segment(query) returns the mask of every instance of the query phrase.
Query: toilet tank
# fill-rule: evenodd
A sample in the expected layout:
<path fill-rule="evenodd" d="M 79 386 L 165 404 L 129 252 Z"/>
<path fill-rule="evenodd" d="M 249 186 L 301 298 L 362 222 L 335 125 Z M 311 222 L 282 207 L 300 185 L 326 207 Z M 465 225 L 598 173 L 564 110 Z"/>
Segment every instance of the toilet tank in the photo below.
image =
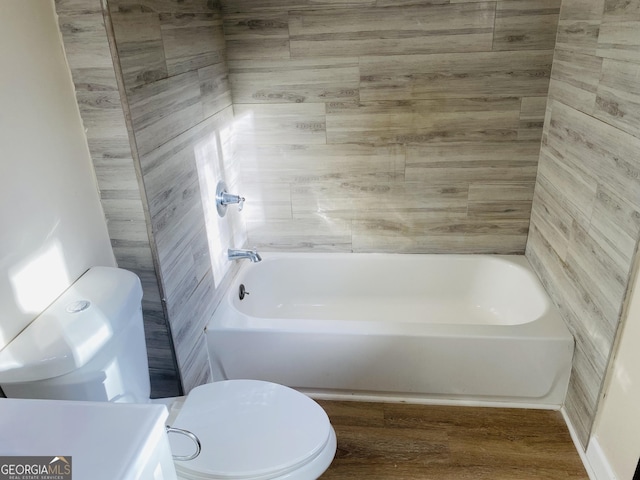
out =
<path fill-rule="evenodd" d="M 111 267 L 92 267 L 74 283 L 0 352 L 0 385 L 7 397 L 145 403 L 149 401 L 150 388 L 141 305 L 142 290 L 139 278 L 130 271 Z"/>

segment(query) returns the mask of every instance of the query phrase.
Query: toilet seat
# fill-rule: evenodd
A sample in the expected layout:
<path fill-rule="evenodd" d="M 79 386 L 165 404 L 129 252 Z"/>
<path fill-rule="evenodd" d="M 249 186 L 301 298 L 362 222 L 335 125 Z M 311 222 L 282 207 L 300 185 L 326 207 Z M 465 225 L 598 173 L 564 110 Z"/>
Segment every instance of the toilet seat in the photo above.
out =
<path fill-rule="evenodd" d="M 198 457 L 189 461 L 175 461 L 178 476 L 187 479 L 218 479 L 251 480 L 316 478 L 331 464 L 336 448 L 335 434 L 323 409 L 310 398 L 288 387 L 268 382 L 253 380 L 229 380 L 202 385 L 192 389 L 171 426 L 192 431 L 200 440 L 203 449 Z M 177 436 L 170 436 L 173 453 L 178 455 L 187 453 L 193 449 Z"/>

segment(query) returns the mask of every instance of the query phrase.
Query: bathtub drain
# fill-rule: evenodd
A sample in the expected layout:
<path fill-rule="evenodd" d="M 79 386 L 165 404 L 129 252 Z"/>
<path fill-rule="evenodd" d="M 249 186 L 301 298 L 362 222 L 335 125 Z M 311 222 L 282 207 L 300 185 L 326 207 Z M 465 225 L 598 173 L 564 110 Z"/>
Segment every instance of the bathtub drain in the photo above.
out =
<path fill-rule="evenodd" d="M 239 289 L 239 299 L 242 300 L 244 299 L 245 295 L 249 295 L 249 292 L 246 291 L 244 284 L 240 284 Z"/>

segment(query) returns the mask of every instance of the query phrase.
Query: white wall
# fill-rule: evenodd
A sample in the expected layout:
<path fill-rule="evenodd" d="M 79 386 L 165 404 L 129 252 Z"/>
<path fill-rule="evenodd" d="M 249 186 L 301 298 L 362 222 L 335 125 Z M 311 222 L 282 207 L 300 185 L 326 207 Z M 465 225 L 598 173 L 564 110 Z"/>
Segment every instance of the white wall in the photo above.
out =
<path fill-rule="evenodd" d="M 631 296 L 627 318 L 624 324 L 621 338 L 615 356 L 604 399 L 601 403 L 588 450 L 589 459 L 604 461 L 611 469 L 618 480 L 632 479 L 640 454 L 640 349 L 637 344 L 640 337 L 640 282 L 638 278 L 640 271 L 637 271 L 635 284 Z M 597 459 L 598 454 L 603 454 L 604 458 Z M 612 477 L 600 475 L 603 479 Z M 640 268 L 637 264 L 636 269 Z"/>
<path fill-rule="evenodd" d="M 94 174 L 68 68 L 64 54 L 52 0 L 0 0 L 0 349 L 79 276 L 92 265 L 115 265 L 97 190 Z"/>

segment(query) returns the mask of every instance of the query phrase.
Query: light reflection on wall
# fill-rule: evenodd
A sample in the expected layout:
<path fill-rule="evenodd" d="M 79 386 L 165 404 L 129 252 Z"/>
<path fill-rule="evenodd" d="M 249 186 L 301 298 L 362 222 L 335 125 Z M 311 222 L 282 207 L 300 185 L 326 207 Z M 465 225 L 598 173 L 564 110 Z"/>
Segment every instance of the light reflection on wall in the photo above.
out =
<path fill-rule="evenodd" d="M 238 176 L 241 171 L 255 172 L 248 177 L 242 177 L 242 185 L 238 184 L 238 189 L 242 189 L 242 193 L 247 199 L 242 215 L 244 221 L 251 221 L 255 228 L 264 223 L 267 217 L 265 209 L 265 205 L 277 200 L 278 192 L 265 193 L 265 183 L 260 182 L 260 155 L 252 139 L 255 125 L 253 112 L 249 110 L 241 115 L 236 115 L 234 119 L 235 131 L 241 134 L 242 138 L 235 137 L 233 143 L 236 147 L 233 152 L 234 161 L 232 171 L 234 180 L 239 181 Z M 246 234 L 247 230 L 243 227 L 242 231 Z M 287 216 L 290 217 L 290 208 Z"/>
<path fill-rule="evenodd" d="M 9 270 L 9 276 L 17 306 L 25 313 L 37 315 L 53 302 L 71 283 L 65 263 L 64 255 L 60 244 L 57 240 L 53 240 L 19 265 Z"/>
<path fill-rule="evenodd" d="M 205 216 L 205 225 L 209 244 L 210 258 L 215 286 L 217 287 L 229 268 L 229 262 L 223 257 L 223 253 L 230 240 L 230 230 L 226 222 L 219 218 L 216 210 L 215 195 L 217 179 L 221 178 L 219 167 L 218 142 L 216 134 L 211 134 L 204 141 L 197 144 L 194 148 L 202 203 Z"/>
<path fill-rule="evenodd" d="M 221 218 L 217 213 L 215 197 L 217 182 L 223 180 L 227 185 L 229 193 L 242 194 L 238 170 L 233 162 L 234 126 L 230 124 L 207 136 L 194 147 L 202 203 L 205 216 L 205 224 L 209 246 L 211 263 L 215 287 L 218 287 L 231 266 L 227 256 L 227 249 L 242 247 L 246 241 L 246 236 L 242 214 L 237 212 L 237 207 L 233 205 L 229 206 L 225 217 Z"/>

